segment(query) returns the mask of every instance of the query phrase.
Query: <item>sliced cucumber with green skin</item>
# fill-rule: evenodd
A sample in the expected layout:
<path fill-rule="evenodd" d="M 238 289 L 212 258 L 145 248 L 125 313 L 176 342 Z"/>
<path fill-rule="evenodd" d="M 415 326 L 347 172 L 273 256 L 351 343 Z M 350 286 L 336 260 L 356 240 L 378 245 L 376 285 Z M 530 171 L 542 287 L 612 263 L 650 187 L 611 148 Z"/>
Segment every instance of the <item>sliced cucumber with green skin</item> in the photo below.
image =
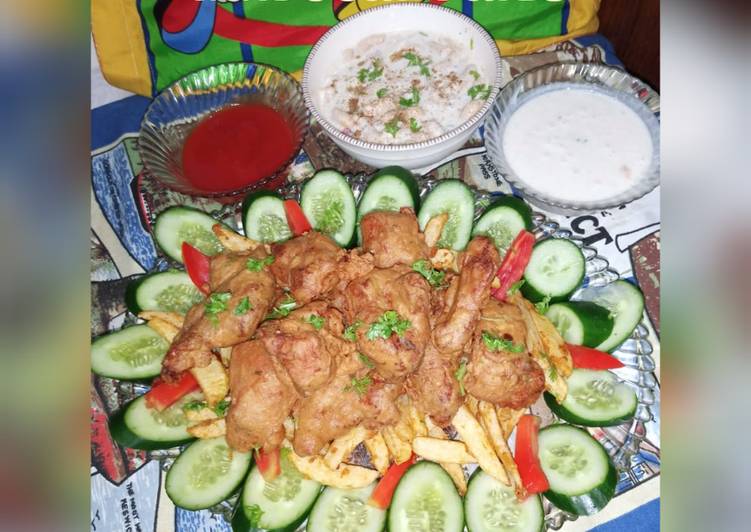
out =
<path fill-rule="evenodd" d="M 110 433 L 114 440 L 123 446 L 128 448 L 148 450 L 167 449 L 183 445 L 190 442 L 194 439 L 187 431 L 188 421 L 183 410 L 185 402 L 199 398 L 201 394 L 190 394 L 173 405 L 160 412 L 147 406 L 143 395 L 127 404 L 109 419 L 109 425 Z"/>
<path fill-rule="evenodd" d="M 420 461 L 410 467 L 399 482 L 393 496 L 388 514 L 388 528 L 390 532 L 412 532 L 416 530 L 429 530 L 433 532 L 461 532 L 464 528 L 464 514 L 462 501 L 450 477 L 438 464 L 428 461 Z"/>
<path fill-rule="evenodd" d="M 466 495 L 464 499 L 464 507 L 467 525 L 469 532 L 487 532 L 502 531 L 525 532 L 541 532 L 544 528 L 544 511 L 539 495 L 531 495 L 521 502 L 517 498 L 513 488 L 504 484 L 477 468 L 469 481 Z"/>
<path fill-rule="evenodd" d="M 334 530 L 356 530 L 360 532 L 380 532 L 384 527 L 386 520 L 386 511 L 366 504 L 376 485 L 374 482 L 369 486 L 356 490 L 344 490 L 330 487 L 326 487 L 317 500 L 310 514 L 306 528 L 306 532 L 330 532 Z"/>
<path fill-rule="evenodd" d="M 169 342 L 146 325 L 134 325 L 115 332 L 109 333 L 99 337 L 91 343 L 91 368 L 93 372 L 101 376 L 126 380 L 138 380 L 157 376 L 161 371 L 162 361 L 169 347 Z"/>
<path fill-rule="evenodd" d="M 581 249 L 569 240 L 550 238 L 535 244 L 528 264 L 525 270 L 524 277 L 525 281 L 521 289 L 524 296 L 534 302 L 539 302 L 548 297 L 550 302 L 566 301 L 582 283 L 585 273 L 585 260 Z"/>
<path fill-rule="evenodd" d="M 633 332 L 641 320 L 644 309 L 644 297 L 639 288 L 625 280 L 618 280 L 603 287 L 589 287 L 585 289 L 576 297 L 581 300 L 591 301 L 608 309 L 614 320 L 613 330 L 606 340 L 601 342 L 596 348 L 603 351 L 612 351 L 621 345 Z"/>
<path fill-rule="evenodd" d="M 195 304 L 202 300 L 203 296 L 185 272 L 174 270 L 151 274 L 141 277 L 131 282 L 126 289 L 125 298 L 126 305 L 129 311 L 134 314 L 144 311 L 156 311 L 175 312 L 183 315 Z"/>
<path fill-rule="evenodd" d="M 592 347 L 596 347 L 612 333 L 614 322 L 609 310 L 592 302 L 578 301 L 570 301 L 550 305 L 545 315 L 554 325 L 565 341 L 571 344 Z"/>
<path fill-rule="evenodd" d="M 636 394 L 632 388 L 618 380 L 612 372 L 605 370 L 592 370 L 575 368 L 567 380 L 568 393 L 563 403 L 559 404 L 555 398 L 546 391 L 544 395 L 545 400 L 552 412 L 560 418 L 573 424 L 585 426 L 599 427 L 619 425 L 633 418 L 637 407 L 637 399 Z"/>
<path fill-rule="evenodd" d="M 459 250 L 464 249 L 469 241 L 471 234 L 474 216 L 474 195 L 467 185 L 457 179 L 447 179 L 439 182 L 437 186 L 429 193 L 423 201 L 419 213 L 418 218 L 420 229 L 424 230 L 429 220 L 443 213 L 448 213 L 449 217 L 438 242 L 438 247 Z"/>
<path fill-rule="evenodd" d="M 484 235 L 488 237 L 493 241 L 502 258 L 514 239 L 522 230 L 532 231 L 534 227 L 532 219 L 532 212 L 529 206 L 519 198 L 512 196 L 504 196 L 497 200 L 488 207 L 473 228 L 472 236 Z"/>
<path fill-rule="evenodd" d="M 549 489 L 543 495 L 555 506 L 565 511 L 579 515 L 591 515 L 605 507 L 614 495 L 617 479 L 617 473 L 604 448 L 585 430 L 565 424 L 555 424 L 541 429 L 538 436 L 538 454 L 541 466 L 549 483 Z"/>
<path fill-rule="evenodd" d="M 271 482 L 266 482 L 255 465 L 246 480 L 232 519 L 232 527 L 234 532 L 265 530 L 277 532 L 294 532 L 309 514 L 321 491 L 321 484 L 312 480 L 305 479 L 283 455 L 281 462 L 281 474 Z"/>
<path fill-rule="evenodd" d="M 181 452 L 167 473 L 165 484 L 166 493 L 176 506 L 190 510 L 196 510 L 209 508 L 228 498 L 239 487 L 246 475 L 251 464 L 252 452 L 242 453 L 230 448 L 223 436 L 217 438 L 197 440 Z"/>
<path fill-rule="evenodd" d="M 359 228 L 359 223 L 363 216 L 369 212 L 381 210 L 390 211 L 397 211 L 403 207 L 408 207 L 417 212 L 419 204 L 419 191 L 415 179 L 409 171 L 399 166 L 391 166 L 382 169 L 373 175 L 359 201 L 357 214 L 358 228 L 358 242 L 361 242 L 361 234 Z"/>
<path fill-rule="evenodd" d="M 257 191 L 247 195 L 243 203 L 242 214 L 244 234 L 249 238 L 260 242 L 271 243 L 284 241 L 292 237 L 292 233 L 287 222 L 283 199 L 280 195 L 267 191 Z"/>
<path fill-rule="evenodd" d="M 303 211 L 314 229 L 329 236 L 338 244 L 343 247 L 348 246 L 353 240 L 356 223 L 356 210 L 354 197 L 350 185 L 342 174 L 333 170 L 323 170 L 318 172 L 308 181 L 303 186 L 301 194 L 301 206 Z"/>
<path fill-rule="evenodd" d="M 154 226 L 154 237 L 159 247 L 170 257 L 179 263 L 183 263 L 182 252 L 182 243 L 187 242 L 206 255 L 212 256 L 221 252 L 223 248 L 220 242 L 212 231 L 212 226 L 219 222 L 207 214 L 199 210 L 187 207 L 177 206 L 166 209 L 157 216 Z"/>

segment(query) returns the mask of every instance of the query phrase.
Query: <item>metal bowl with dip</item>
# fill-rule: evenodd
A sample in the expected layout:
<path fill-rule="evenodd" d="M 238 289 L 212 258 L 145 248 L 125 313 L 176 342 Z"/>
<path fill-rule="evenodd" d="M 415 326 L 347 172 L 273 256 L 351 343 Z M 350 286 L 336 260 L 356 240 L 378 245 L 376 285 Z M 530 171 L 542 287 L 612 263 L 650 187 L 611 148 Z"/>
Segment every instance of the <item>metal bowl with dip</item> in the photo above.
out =
<path fill-rule="evenodd" d="M 594 63 L 558 63 L 529 71 L 506 86 L 497 99 L 486 122 L 485 139 L 490 158 L 500 172 L 530 203 L 552 212 L 568 214 L 612 208 L 638 199 L 654 189 L 659 183 L 659 95 L 644 83 L 617 68 Z"/>

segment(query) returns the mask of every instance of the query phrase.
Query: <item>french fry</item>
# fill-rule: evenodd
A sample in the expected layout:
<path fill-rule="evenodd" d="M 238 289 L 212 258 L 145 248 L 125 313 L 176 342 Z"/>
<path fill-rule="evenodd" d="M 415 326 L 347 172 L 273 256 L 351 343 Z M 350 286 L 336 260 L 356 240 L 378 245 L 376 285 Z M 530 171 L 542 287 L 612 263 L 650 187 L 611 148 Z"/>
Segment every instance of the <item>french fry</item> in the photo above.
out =
<path fill-rule="evenodd" d="M 218 223 L 212 226 L 212 230 L 217 237 L 224 248 L 233 252 L 243 252 L 250 251 L 262 245 L 261 243 L 245 237 L 233 231 L 224 225 Z"/>
<path fill-rule="evenodd" d="M 442 213 L 431 218 L 427 223 L 423 232 L 425 242 L 428 247 L 435 247 L 440 238 L 449 217 L 448 213 Z"/>
<path fill-rule="evenodd" d="M 466 406 L 462 405 L 453 418 L 452 423 L 466 445 L 468 450 L 476 459 L 481 468 L 488 474 L 507 485 L 509 485 L 508 477 L 493 449 L 489 440 L 478 421 L 474 418 L 469 410 Z"/>
<path fill-rule="evenodd" d="M 328 468 L 320 456 L 301 457 L 295 453 L 290 449 L 289 457 L 297 469 L 305 476 L 322 484 L 342 489 L 358 489 L 368 486 L 378 478 L 378 471 L 367 468 L 345 464 L 341 464 L 335 469 Z"/>
<path fill-rule="evenodd" d="M 452 479 L 458 491 L 462 496 L 466 493 L 467 487 L 467 481 L 463 467 L 459 464 L 451 463 L 439 462 L 439 464 L 449 475 Z M 425 416 L 425 422 L 429 435 L 434 438 L 443 439 L 449 439 L 442 429 L 433 423 L 429 416 Z"/>
<path fill-rule="evenodd" d="M 410 457 L 412 452 L 412 448 L 409 442 L 401 439 L 397 434 L 393 426 L 383 427 L 381 432 L 393 461 L 398 464 L 407 461 Z"/>
<path fill-rule="evenodd" d="M 210 364 L 204 367 L 195 367 L 190 370 L 193 376 L 196 378 L 209 406 L 212 407 L 225 398 L 229 391 L 229 377 L 225 368 L 218 358 L 212 357 Z"/>
<path fill-rule="evenodd" d="M 218 349 L 220 359 L 223 365 L 228 368 L 230 361 L 231 357 L 232 347 L 225 347 Z"/>
<path fill-rule="evenodd" d="M 402 395 L 397 402 L 397 406 L 399 410 L 400 414 L 399 420 L 393 427 L 396 434 L 402 441 L 409 442 L 414 438 L 415 434 L 412 427 L 412 423 L 410 413 L 410 409 L 411 403 L 406 395 Z"/>
<path fill-rule="evenodd" d="M 478 414 L 478 400 L 473 396 L 467 394 L 465 397 L 465 404 L 472 414 L 475 418 Z"/>
<path fill-rule="evenodd" d="M 428 436 L 428 430 L 426 425 L 416 408 L 413 404 L 410 404 L 408 412 L 408 416 L 412 430 L 413 434 L 418 437 L 420 436 L 424 437 Z"/>
<path fill-rule="evenodd" d="M 143 311 L 138 314 L 139 318 L 149 321 L 156 319 L 159 319 L 171 324 L 178 329 L 182 328 L 184 321 L 184 316 L 174 312 L 154 311 Z"/>
<path fill-rule="evenodd" d="M 185 410 L 185 416 L 188 422 L 192 424 L 212 420 L 218 419 L 217 415 L 211 408 L 205 407 L 198 410 Z"/>
<path fill-rule="evenodd" d="M 172 342 L 179 332 L 179 328 L 175 326 L 168 322 L 158 318 L 154 318 L 156 319 L 148 320 L 146 324 L 166 340 Z"/>
<path fill-rule="evenodd" d="M 497 413 L 504 437 L 507 441 L 519 420 L 526 410 L 520 409 L 515 410 L 503 407 L 497 407 Z"/>
<path fill-rule="evenodd" d="M 361 425 L 352 428 L 347 434 L 335 439 L 331 444 L 324 458 L 325 465 L 331 469 L 336 469 L 346 458 L 350 456 L 353 450 L 363 441 L 372 435 L 372 431 L 367 430 Z"/>
<path fill-rule="evenodd" d="M 480 415 L 479 419 L 482 426 L 489 437 L 492 444 L 516 492 L 517 498 L 521 500 L 526 496 L 526 492 L 521 481 L 513 456 L 503 435 L 494 406 L 484 401 L 480 401 L 478 407 Z"/>
<path fill-rule="evenodd" d="M 389 450 L 383 437 L 379 431 L 373 436 L 365 440 L 364 443 L 370 455 L 371 463 L 381 475 L 385 474 L 389 467 L 390 463 L 389 454 Z"/>
<path fill-rule="evenodd" d="M 477 459 L 469 453 L 464 443 L 458 441 L 427 437 L 416 437 L 412 442 L 412 447 L 415 453 L 424 458 L 435 462 L 460 464 L 477 463 Z"/>
<path fill-rule="evenodd" d="M 225 418 L 218 418 L 213 420 L 204 421 L 187 428 L 187 432 L 193 436 L 200 439 L 205 439 L 218 437 L 226 435 L 226 427 Z"/>

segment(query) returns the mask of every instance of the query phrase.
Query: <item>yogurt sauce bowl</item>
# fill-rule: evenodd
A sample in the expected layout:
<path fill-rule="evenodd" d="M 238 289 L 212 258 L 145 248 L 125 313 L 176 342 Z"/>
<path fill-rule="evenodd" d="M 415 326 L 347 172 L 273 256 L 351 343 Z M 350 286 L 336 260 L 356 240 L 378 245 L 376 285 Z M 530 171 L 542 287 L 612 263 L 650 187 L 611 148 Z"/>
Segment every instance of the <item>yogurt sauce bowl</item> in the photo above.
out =
<path fill-rule="evenodd" d="M 567 214 L 612 208 L 641 197 L 656 187 L 659 181 L 659 96 L 642 82 L 615 68 L 594 64 L 563 63 L 539 68 L 517 78 L 502 91 L 486 123 L 486 143 L 490 157 L 501 173 L 530 202 L 549 211 Z"/>

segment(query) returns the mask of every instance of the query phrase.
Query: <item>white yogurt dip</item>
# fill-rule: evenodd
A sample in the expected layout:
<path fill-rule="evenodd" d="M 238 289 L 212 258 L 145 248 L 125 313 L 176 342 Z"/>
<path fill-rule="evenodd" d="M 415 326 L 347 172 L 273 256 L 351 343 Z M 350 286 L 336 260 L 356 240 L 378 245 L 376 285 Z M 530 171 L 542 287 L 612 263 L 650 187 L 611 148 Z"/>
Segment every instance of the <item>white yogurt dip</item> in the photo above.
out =
<path fill-rule="evenodd" d="M 654 147 L 651 133 L 644 119 L 628 105 L 604 92 L 592 89 L 569 87 L 542 91 L 519 106 L 510 116 L 503 133 L 503 151 L 508 164 L 520 181 L 530 188 L 557 199 L 576 202 L 605 200 L 624 193 L 645 177 L 653 161 Z"/>

